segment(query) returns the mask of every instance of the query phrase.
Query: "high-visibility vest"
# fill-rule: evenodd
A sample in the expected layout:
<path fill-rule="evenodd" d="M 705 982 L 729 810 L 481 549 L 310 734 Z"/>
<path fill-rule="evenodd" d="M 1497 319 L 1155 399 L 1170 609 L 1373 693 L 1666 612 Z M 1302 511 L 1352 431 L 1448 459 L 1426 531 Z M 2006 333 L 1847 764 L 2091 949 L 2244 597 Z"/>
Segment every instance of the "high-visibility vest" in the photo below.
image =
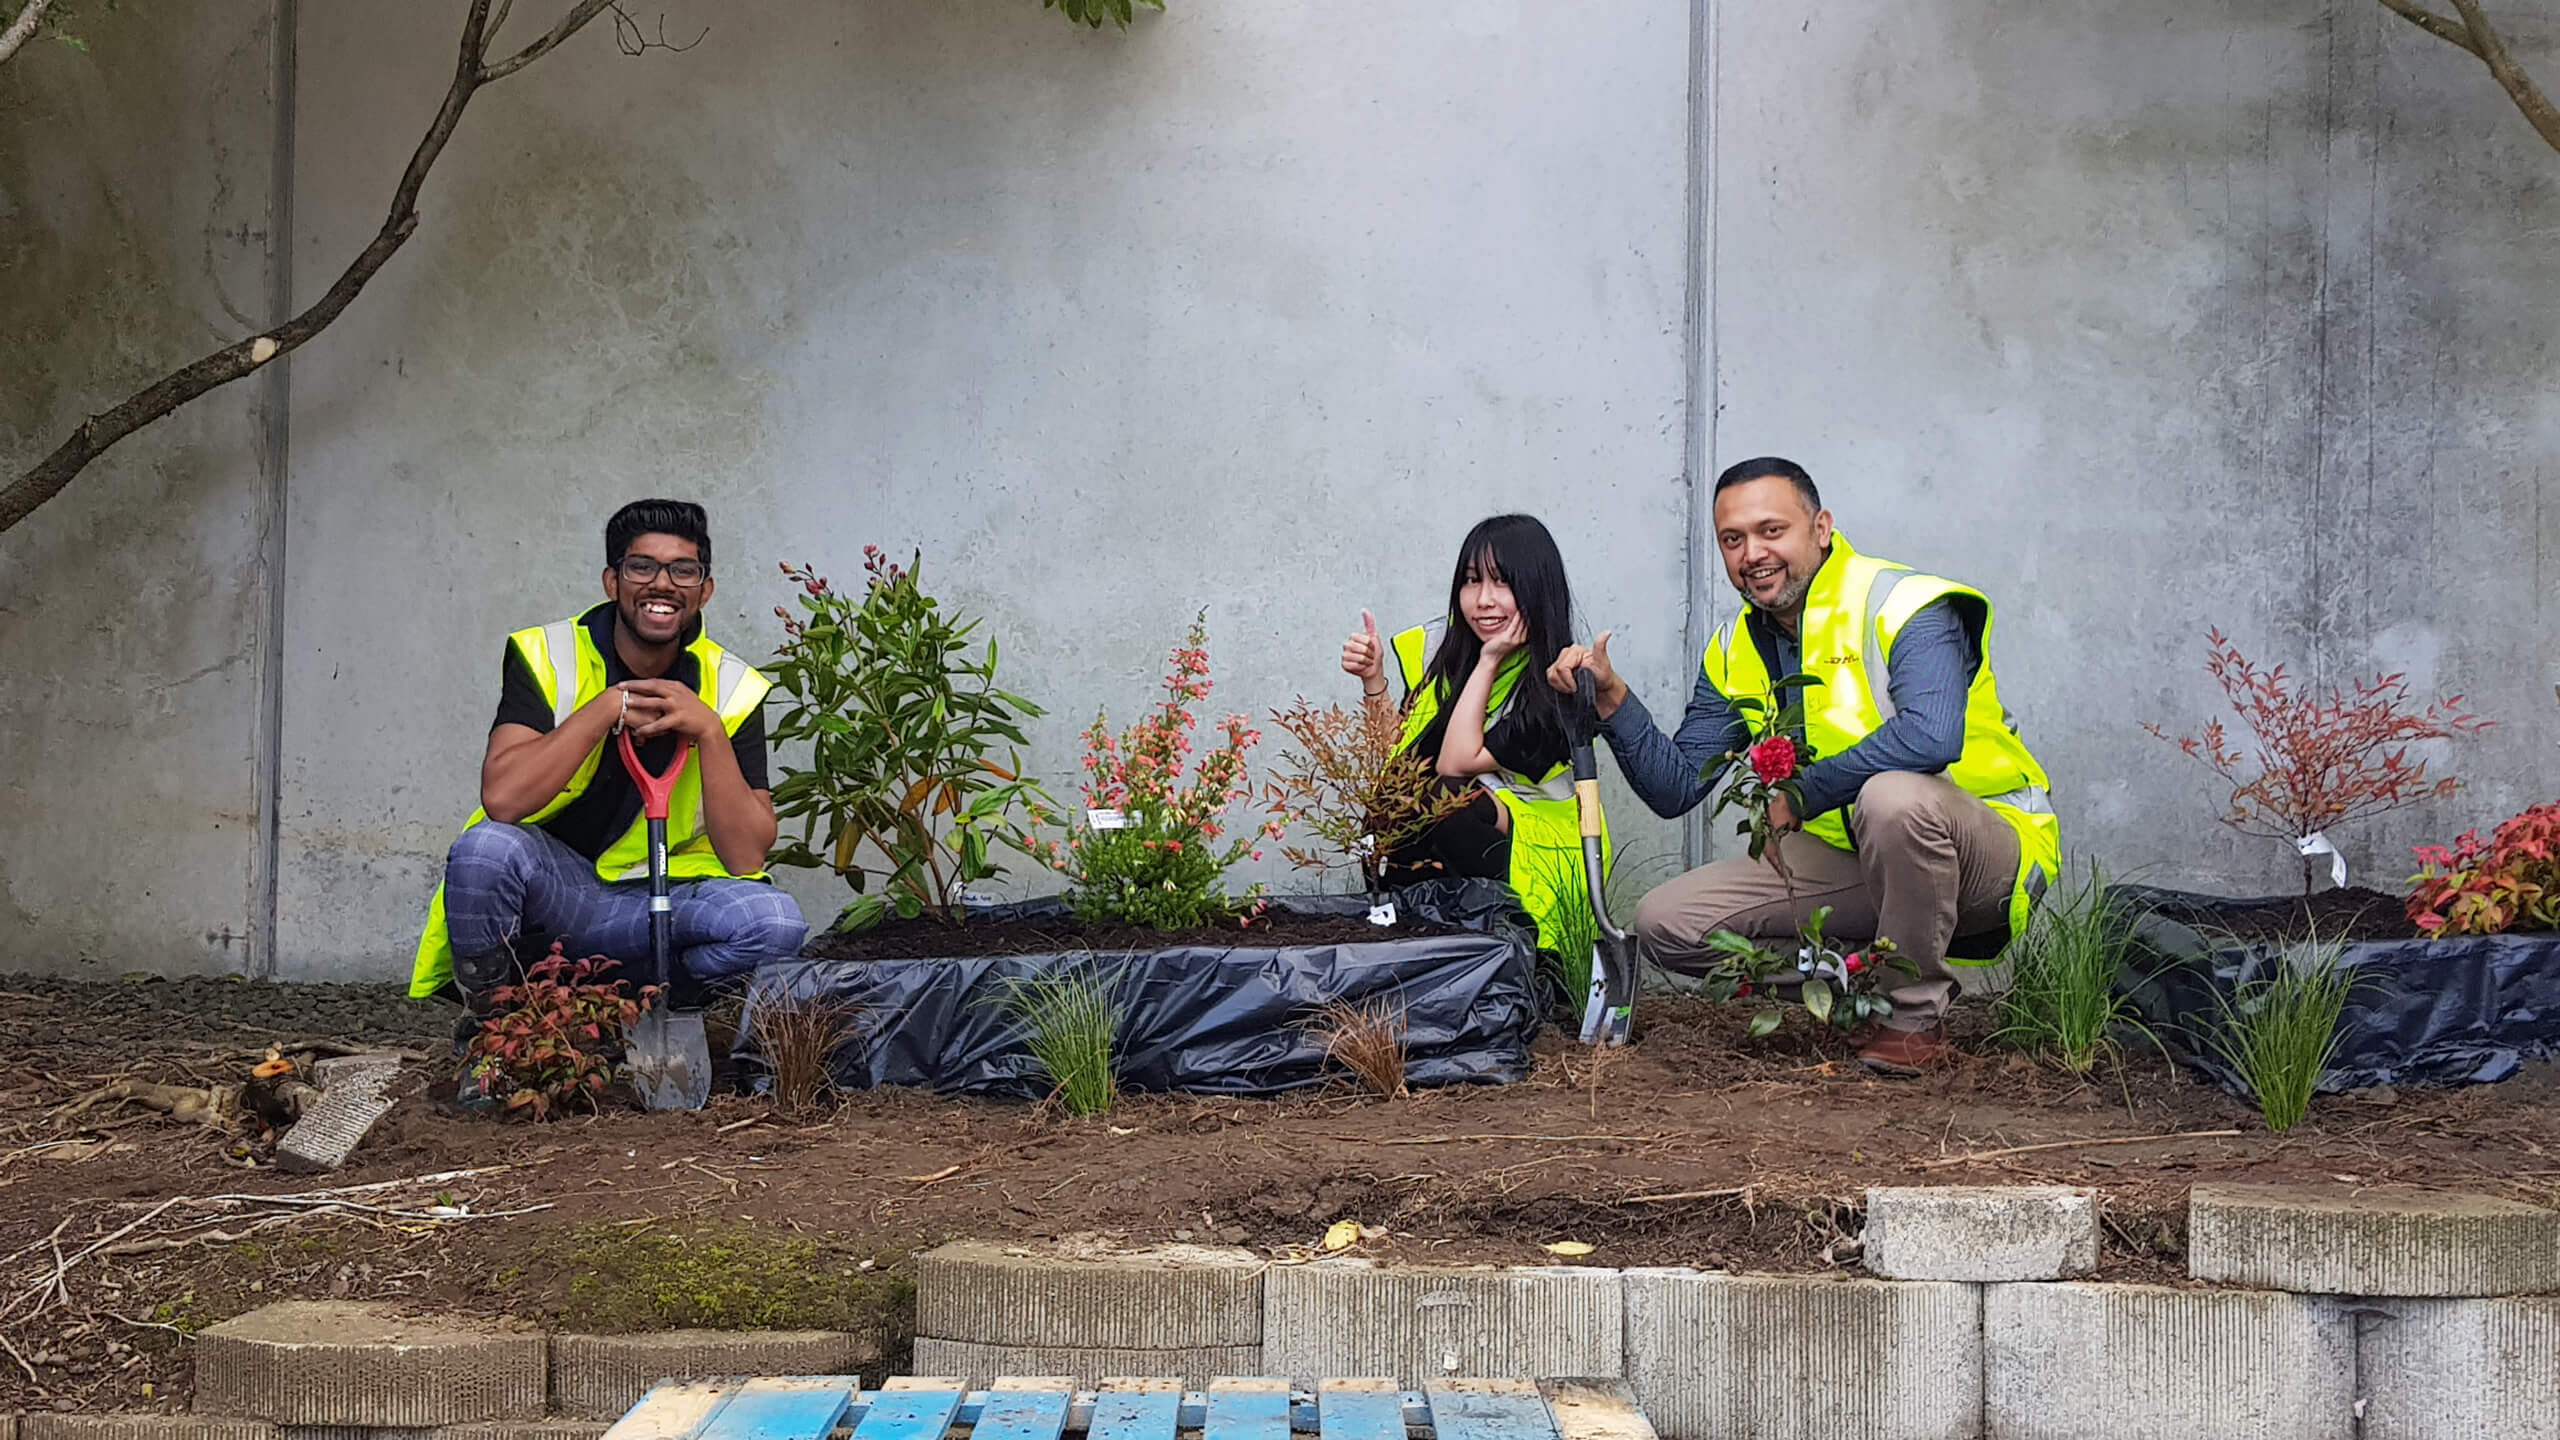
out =
<path fill-rule="evenodd" d="M 509 640 L 541 688 L 557 727 L 607 688 L 605 659 L 581 617 L 516 631 Z M 697 689 L 731 736 L 761 707 L 772 685 L 765 676 L 701 634 L 686 650 L 697 663 Z M 732 877 L 720 860 L 703 824 L 699 763 L 687 765 L 671 794 L 667 826 L 670 879 L 762 878 L 763 871 Z M 453 957 L 442 886 L 439 882 L 417 950 L 408 993 L 414 998 L 433 995 L 451 978 Z M 595 860 L 597 875 L 608 883 L 648 878 L 647 821 L 636 816 L 630 827 Z M 586 792 L 614 744 L 609 738 L 587 754 L 561 793 L 520 823 L 534 826 L 555 815 Z M 465 830 L 486 821 L 486 810 L 474 810 Z"/>
<path fill-rule="evenodd" d="M 1958 787 L 1984 800 L 2019 835 L 2020 861 L 2010 909 L 2011 933 L 2022 933 L 2035 899 L 2060 875 L 2059 824 L 2051 808 L 2048 775 L 2020 738 L 1998 694 L 1991 651 L 1991 604 L 1975 588 L 1860 554 L 1835 531 L 1829 555 L 1808 590 L 1800 630 L 1801 669 L 1824 683 L 1804 687 L 1805 737 L 1818 758 L 1840 754 L 1871 734 L 1893 714 L 1889 674 L 1893 644 L 1904 623 L 1925 605 L 1954 595 L 1981 605 L 1980 660 L 1968 693 L 1962 754 L 1943 774 Z M 1703 659 L 1706 678 L 1726 697 L 1769 697 L 1774 679 L 1745 614 L 1717 631 Z M 1804 831 L 1842 850 L 1851 850 L 1850 805 L 1805 821 Z"/>
<path fill-rule="evenodd" d="M 1542 948 L 1555 949 L 1557 917 L 1590 906 L 1571 768 L 1568 761 L 1535 778 L 1498 770 L 1475 778 L 1509 812 L 1510 824 L 1509 885 L 1538 926 Z M 1446 620 L 1398 632 L 1391 644 L 1409 696 L 1400 746 L 1411 747 L 1438 716 L 1438 698 L 1422 676 L 1447 627 Z M 1523 650 L 1510 657 L 1494 678 L 1487 704 L 1487 731 L 1502 715 L 1517 684 L 1523 683 L 1529 656 Z M 1603 864 L 1613 863 L 1603 816 Z M 1530 676 L 1524 683 L 1543 683 L 1543 677 Z"/>

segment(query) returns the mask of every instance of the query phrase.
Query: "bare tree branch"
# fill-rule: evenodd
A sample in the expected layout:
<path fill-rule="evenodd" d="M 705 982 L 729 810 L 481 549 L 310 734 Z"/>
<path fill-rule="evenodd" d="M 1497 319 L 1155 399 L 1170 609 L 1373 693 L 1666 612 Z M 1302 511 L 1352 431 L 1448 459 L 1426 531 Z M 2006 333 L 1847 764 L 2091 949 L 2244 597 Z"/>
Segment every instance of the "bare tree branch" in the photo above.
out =
<path fill-rule="evenodd" d="M 4 62 L 17 52 L 34 34 L 54 0 L 28 0 L 17 16 L 5 30 L 0 30 L 0 62 Z"/>
<path fill-rule="evenodd" d="M 578 0 L 577 4 L 547 33 L 508 59 L 495 65 L 484 65 L 480 73 L 480 83 L 489 83 L 502 79 L 545 55 L 576 33 L 611 4 L 613 0 Z"/>
<path fill-rule="evenodd" d="M 2379 0 L 2385 7 L 2427 33 L 2470 52 L 2476 56 L 2479 52 L 2466 27 L 2459 21 L 2441 16 L 2422 8 L 2411 0 Z"/>
<path fill-rule="evenodd" d="M 418 225 L 417 201 L 424 182 L 477 90 L 556 48 L 607 6 L 608 0 L 582 0 L 544 37 L 499 68 L 487 64 L 488 24 L 492 0 L 473 0 L 464 24 L 453 78 L 434 119 L 403 172 L 379 232 L 318 301 L 271 332 L 234 343 L 172 373 L 108 411 L 87 418 L 59 447 L 0 491 L 0 533 L 11 529 L 60 491 L 93 460 L 127 436 L 211 390 L 238 379 L 307 342 L 336 319 L 409 238 Z"/>
<path fill-rule="evenodd" d="M 484 35 L 486 40 L 493 41 L 498 33 L 504 26 L 511 11 L 514 0 L 496 0 L 492 15 L 485 28 Z"/>
<path fill-rule="evenodd" d="M 2450 0 L 2460 17 L 2459 22 L 2424 9 L 2414 0 L 2379 0 L 2382 5 L 2425 32 L 2454 45 L 2481 60 L 2524 117 L 2553 149 L 2560 152 L 2560 112 L 2508 51 L 2478 0 Z"/>

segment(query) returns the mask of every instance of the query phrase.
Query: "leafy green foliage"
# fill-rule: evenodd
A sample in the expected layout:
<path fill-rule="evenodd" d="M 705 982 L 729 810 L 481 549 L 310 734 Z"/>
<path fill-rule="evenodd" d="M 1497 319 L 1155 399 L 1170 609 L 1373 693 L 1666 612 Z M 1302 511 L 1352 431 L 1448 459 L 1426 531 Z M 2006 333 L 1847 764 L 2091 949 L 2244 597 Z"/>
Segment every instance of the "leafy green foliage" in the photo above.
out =
<path fill-rule="evenodd" d="M 1720 1003 L 1738 999 L 1757 1001 L 1759 1008 L 1749 1021 L 1749 1034 L 1758 1039 L 1774 1032 L 1783 1021 L 1783 986 L 1800 985 L 1800 1005 L 1815 1021 L 1843 1030 L 1891 1016 L 1894 1006 L 1881 990 L 1887 970 L 1916 977 L 1916 966 L 1899 954 L 1890 939 L 1878 938 L 1863 950 L 1845 951 L 1823 934 L 1833 908 L 1825 905 L 1809 914 L 1799 929 L 1798 944 L 1781 951 L 1729 930 L 1716 931 L 1705 943 L 1716 959 L 1704 978 L 1703 992 Z"/>
<path fill-rule="evenodd" d="M 2103 1059 L 2121 1053 L 2116 1033 L 2131 1030 L 2155 1041 L 2116 986 L 2119 978 L 2138 951 L 2134 935 L 2142 914 L 2109 898 L 2099 871 L 2092 865 L 2086 884 L 2068 892 L 2048 894 L 2038 905 L 2029 928 L 2008 947 L 2004 957 L 2012 967 L 2011 986 L 1997 1001 L 1998 1040 L 2047 1058 L 2076 1075 L 2086 1075 Z"/>
<path fill-rule="evenodd" d="M 1087 1115 L 1105 1112 L 1117 1097 L 1114 1070 L 1118 1009 L 1114 998 L 1116 975 L 1075 971 L 1059 971 L 1031 977 L 1005 977 L 997 996 L 1004 1007 L 1025 1025 L 1027 1047 L 1055 1083 L 1054 1097 L 1073 1115 Z"/>
<path fill-rule="evenodd" d="M 2340 945 L 2315 941 L 2282 951 L 2271 977 L 2236 985 L 2232 999 L 2223 1003 L 2213 1045 L 2246 1085 L 2271 1131 L 2285 1132 L 2301 1121 L 2336 1045 L 2337 1024 L 2356 984 L 2356 976 L 2340 963 Z"/>
<path fill-rule="evenodd" d="M 1766 857 L 1783 878 L 1792 879 L 1773 844 L 1780 832 L 1771 819 L 1771 806 L 1781 795 L 1800 815 L 1802 807 L 1801 775 L 1817 756 L 1805 736 L 1804 687 L 1825 683 L 1811 673 L 1797 673 L 1778 680 L 1769 695 L 1735 697 L 1732 702 L 1752 738 L 1742 750 L 1725 752 L 1707 763 L 1704 774 L 1713 775 L 1732 770 L 1733 778 L 1716 800 L 1712 816 L 1738 806 L 1745 812 L 1734 833 L 1748 836 L 1747 853 L 1753 861 Z"/>
<path fill-rule="evenodd" d="M 1159 929 L 1183 929 L 1209 925 L 1260 908 L 1260 886 L 1231 898 L 1224 889 L 1226 870 L 1249 855 L 1259 860 L 1258 840 L 1279 838 L 1284 829 L 1277 819 L 1265 820 L 1243 837 L 1226 839 L 1226 811 L 1251 793 L 1246 755 L 1262 737 L 1238 714 L 1220 721 L 1222 741 L 1192 765 L 1194 708 L 1212 689 L 1203 611 L 1169 661 L 1164 700 L 1121 735 L 1115 736 L 1100 713 L 1085 733 L 1085 829 L 1077 830 L 1038 801 L 1028 807 L 1034 826 L 1064 828 L 1064 838 L 1027 834 L 1017 843 L 1069 879 L 1069 908 L 1087 923 L 1117 923 Z"/>
<path fill-rule="evenodd" d="M 2498 934 L 2516 928 L 2535 930 L 2560 929 L 2560 802 L 2533 806 L 2501 823 L 2485 845 L 2475 831 L 2462 834 L 2452 846 L 2421 846 L 2414 851 L 2422 867 L 2412 881 L 2406 908 L 2411 922 L 2427 937 Z"/>
<path fill-rule="evenodd" d="M 802 591 L 803 622 L 778 605 L 787 636 L 773 669 L 776 687 L 791 703 L 770 734 L 777 741 L 809 740 L 811 768 L 788 770 L 773 792 L 778 819 L 799 822 L 799 834 L 776 851 L 777 863 L 833 869 L 860 895 L 877 879 L 881 898 L 902 917 L 957 918 L 964 885 L 1002 873 L 990 855 L 990 839 L 1012 840 L 1015 808 L 1038 802 L 1041 788 L 1021 775 L 1022 720 L 1044 713 L 1037 705 L 995 686 L 998 646 L 971 647 L 979 622 L 947 615 L 920 584 L 920 555 L 903 568 L 865 546 L 866 585 L 858 602 L 807 567 L 781 566 Z"/>
<path fill-rule="evenodd" d="M 1043 0 L 1043 8 L 1056 9 L 1073 22 L 1082 23 L 1097 29 L 1108 20 L 1125 30 L 1134 18 L 1133 0 Z M 1134 4 L 1141 4 L 1160 13 L 1164 8 L 1163 0 L 1134 0 Z"/>
<path fill-rule="evenodd" d="M 601 978 L 618 963 L 598 955 L 571 962 L 556 941 L 548 957 L 528 968 L 525 983 L 493 989 L 489 998 L 500 1009 L 483 1019 L 466 1052 L 465 1093 L 501 1107 L 504 1113 L 542 1120 L 573 1104 L 592 1110 L 612 1079 L 624 1032 L 640 1015 L 643 1001 L 655 998 L 656 987 L 643 987 L 639 1001 L 624 995 L 622 983 Z"/>

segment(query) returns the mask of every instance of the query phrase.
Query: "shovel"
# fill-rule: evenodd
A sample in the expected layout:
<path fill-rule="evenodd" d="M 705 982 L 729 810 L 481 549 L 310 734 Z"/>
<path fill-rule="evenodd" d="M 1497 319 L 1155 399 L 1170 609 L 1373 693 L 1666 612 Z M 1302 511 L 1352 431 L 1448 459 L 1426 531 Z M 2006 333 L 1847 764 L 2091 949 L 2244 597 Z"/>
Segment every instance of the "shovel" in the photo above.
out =
<path fill-rule="evenodd" d="M 673 766 L 663 775 L 652 775 L 640 761 L 628 730 L 620 730 L 617 736 L 622 762 L 642 795 L 648 830 L 650 877 L 650 927 L 655 995 L 626 1034 L 625 1070 L 644 1106 L 650 1110 L 701 1109 L 708 1100 L 712 1065 L 700 1013 L 672 1014 L 671 906 L 667 852 L 667 829 L 672 791 L 687 762 L 689 748 L 679 745 Z"/>
<path fill-rule="evenodd" d="M 1639 974 L 1632 938 L 1612 921 L 1606 905 L 1604 838 L 1593 740 L 1599 727 L 1593 679 L 1588 670 L 1576 670 L 1577 700 L 1571 756 L 1587 887 L 1597 935 L 1580 1038 L 1584 1044 L 1619 1047 L 1629 1042 Z"/>

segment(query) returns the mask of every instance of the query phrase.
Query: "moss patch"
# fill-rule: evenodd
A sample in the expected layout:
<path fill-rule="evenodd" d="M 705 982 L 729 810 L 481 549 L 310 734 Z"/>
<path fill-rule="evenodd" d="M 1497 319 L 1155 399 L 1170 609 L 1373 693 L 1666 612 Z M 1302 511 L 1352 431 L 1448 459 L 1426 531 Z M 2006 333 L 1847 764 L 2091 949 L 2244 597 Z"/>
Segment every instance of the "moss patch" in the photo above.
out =
<path fill-rule="evenodd" d="M 888 1353 L 908 1348 L 914 1331 L 915 1290 L 911 1275 L 888 1269 L 886 1260 L 829 1237 L 743 1224 L 633 1227 L 589 1224 L 548 1238 L 514 1274 L 503 1270 L 490 1278 L 499 1290 L 551 1292 L 544 1318 L 559 1329 L 587 1333 L 621 1333 L 674 1329 L 812 1329 L 850 1332 L 874 1337 Z"/>

